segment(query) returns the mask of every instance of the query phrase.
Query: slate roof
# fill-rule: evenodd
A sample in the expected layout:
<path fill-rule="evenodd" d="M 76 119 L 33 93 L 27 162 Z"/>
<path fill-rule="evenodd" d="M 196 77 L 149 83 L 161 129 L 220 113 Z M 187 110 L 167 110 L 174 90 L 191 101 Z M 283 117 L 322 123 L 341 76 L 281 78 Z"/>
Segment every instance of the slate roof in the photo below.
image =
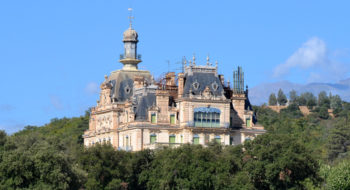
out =
<path fill-rule="evenodd" d="M 151 76 L 149 72 L 147 71 L 139 71 L 141 70 L 135 71 L 129 71 L 119 70 L 111 73 L 110 77 L 109 75 L 109 80 L 113 87 L 112 86 L 111 98 L 116 100 L 117 101 L 122 102 L 130 98 L 133 94 L 133 80 L 135 76 L 142 76 L 146 78 L 146 80 L 150 80 Z"/>
<path fill-rule="evenodd" d="M 136 104 L 135 115 L 135 120 L 139 121 L 142 120 L 147 120 L 148 118 L 147 109 L 152 106 L 156 104 L 156 95 L 152 93 L 148 93 L 147 95 L 143 96 L 141 96 L 137 105 Z"/>
<path fill-rule="evenodd" d="M 184 97 L 188 97 L 191 89 L 194 95 L 198 95 L 202 93 L 207 86 L 209 87 L 214 96 L 221 96 L 223 91 L 223 87 L 221 83 L 219 78 L 213 73 L 197 73 L 195 72 L 191 75 L 186 74 L 185 77 L 184 93 L 183 95 Z M 196 89 L 193 84 L 197 81 L 199 85 L 197 89 Z M 215 83 L 217 84 L 217 88 L 216 91 L 213 87 L 213 83 Z"/>

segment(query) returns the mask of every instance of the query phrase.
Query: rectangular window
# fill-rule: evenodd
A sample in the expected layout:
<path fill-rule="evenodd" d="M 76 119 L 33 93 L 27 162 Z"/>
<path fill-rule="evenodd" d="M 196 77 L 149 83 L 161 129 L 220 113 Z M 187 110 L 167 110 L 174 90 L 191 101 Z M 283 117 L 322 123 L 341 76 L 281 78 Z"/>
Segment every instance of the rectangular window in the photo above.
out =
<path fill-rule="evenodd" d="M 129 147 L 129 137 L 127 135 L 125 139 L 126 143 L 126 147 Z"/>
<path fill-rule="evenodd" d="M 215 140 L 217 143 L 221 144 L 221 138 L 220 137 L 216 137 Z"/>
<path fill-rule="evenodd" d="M 181 135 L 181 143 L 183 143 L 183 135 Z"/>
<path fill-rule="evenodd" d="M 150 138 L 150 144 L 152 144 L 156 143 L 157 138 L 156 135 L 151 135 Z"/>
<path fill-rule="evenodd" d="M 151 123 L 156 123 L 156 115 L 157 114 L 153 113 L 151 115 Z"/>
<path fill-rule="evenodd" d="M 174 135 L 170 135 L 169 138 L 169 143 L 171 143 L 171 144 L 175 143 L 176 136 Z"/>
<path fill-rule="evenodd" d="M 193 144 L 199 144 L 199 137 L 193 137 Z"/>
<path fill-rule="evenodd" d="M 252 119 L 248 118 L 246 120 L 246 125 L 247 127 L 251 127 L 251 120 Z"/>
<path fill-rule="evenodd" d="M 170 122 L 171 124 L 175 124 L 175 116 L 176 115 L 172 114 L 170 116 Z"/>

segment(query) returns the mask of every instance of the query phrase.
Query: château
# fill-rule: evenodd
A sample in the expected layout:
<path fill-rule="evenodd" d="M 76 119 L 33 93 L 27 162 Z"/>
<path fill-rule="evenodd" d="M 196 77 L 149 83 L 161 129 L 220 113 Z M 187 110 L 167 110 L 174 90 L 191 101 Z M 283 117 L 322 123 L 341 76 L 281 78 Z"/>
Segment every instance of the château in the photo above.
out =
<path fill-rule="evenodd" d="M 141 61 L 141 56 L 137 53 L 138 34 L 131 25 L 123 34 L 124 54 L 120 56 L 120 61 L 123 65 L 122 69 L 111 72 L 100 86 L 100 96 L 96 106 L 91 109 L 91 115 L 89 123 L 89 129 L 85 131 L 83 136 L 85 146 L 91 146 L 97 143 L 109 143 L 117 149 L 129 151 L 139 151 L 145 149 L 154 149 L 166 146 L 176 147 L 185 144 L 199 144 L 206 146 L 210 141 L 215 141 L 223 145 L 238 145 L 265 132 L 263 126 L 258 126 L 248 98 L 248 87 L 244 87 L 244 73 L 241 67 L 232 73 L 233 85 L 226 81 L 223 75 L 218 74 L 218 63 L 211 64 L 208 56 L 206 63 L 199 65 L 194 56 L 192 60 L 184 62 L 183 71 L 179 73 L 168 72 L 162 80 L 155 81 L 149 71 L 138 69 L 138 65 Z"/>

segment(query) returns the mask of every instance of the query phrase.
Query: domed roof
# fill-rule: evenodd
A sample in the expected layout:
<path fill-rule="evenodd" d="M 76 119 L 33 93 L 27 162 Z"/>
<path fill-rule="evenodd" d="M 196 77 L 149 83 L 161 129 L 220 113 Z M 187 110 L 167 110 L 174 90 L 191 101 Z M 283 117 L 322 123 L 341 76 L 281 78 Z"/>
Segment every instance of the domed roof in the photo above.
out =
<path fill-rule="evenodd" d="M 138 35 L 136 31 L 130 27 L 123 33 L 123 42 L 131 41 L 134 42 L 138 42 Z"/>

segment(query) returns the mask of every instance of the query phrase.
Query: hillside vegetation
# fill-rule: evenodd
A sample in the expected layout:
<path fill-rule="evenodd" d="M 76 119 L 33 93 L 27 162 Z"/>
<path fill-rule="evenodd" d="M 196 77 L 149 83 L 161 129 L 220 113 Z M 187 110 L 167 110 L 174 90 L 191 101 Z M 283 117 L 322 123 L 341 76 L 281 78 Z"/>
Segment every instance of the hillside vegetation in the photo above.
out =
<path fill-rule="evenodd" d="M 350 104 L 342 101 L 333 118 L 322 111 L 327 101 L 316 104 L 311 114 L 304 118 L 295 102 L 279 113 L 265 107 L 254 107 L 259 123 L 266 127 L 267 133 L 241 145 L 224 147 L 213 142 L 206 148 L 199 145 L 184 145 L 178 148 L 166 148 L 159 150 L 146 150 L 134 153 L 114 150 L 109 144 L 98 145 L 87 149 L 83 147 L 82 133 L 88 128 L 89 112 L 84 116 L 73 118 L 53 119 L 49 124 L 40 127 L 30 126 L 19 132 L 9 136 L 4 132 L 0 131 L 0 189 L 148 189 L 350 189 L 350 158 L 349 154 L 350 136 Z"/>

